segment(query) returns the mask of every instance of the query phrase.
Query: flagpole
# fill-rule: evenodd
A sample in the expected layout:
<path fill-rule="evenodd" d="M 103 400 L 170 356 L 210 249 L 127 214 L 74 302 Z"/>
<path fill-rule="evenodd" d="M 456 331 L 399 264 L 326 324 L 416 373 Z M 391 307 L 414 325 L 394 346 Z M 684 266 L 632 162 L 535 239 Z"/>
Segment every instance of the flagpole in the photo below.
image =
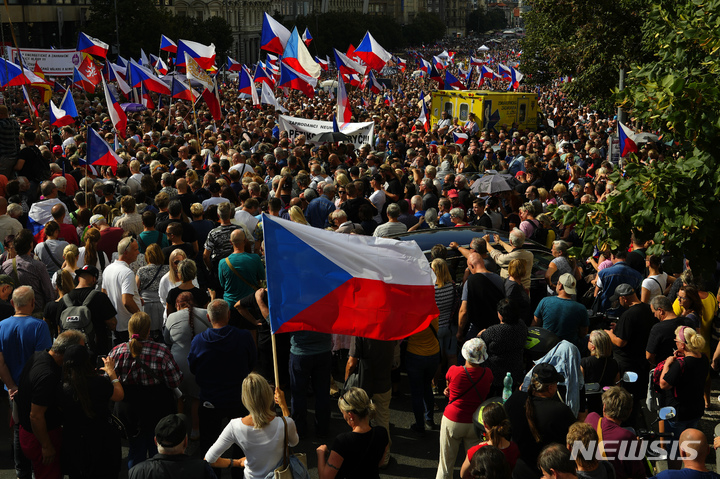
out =
<path fill-rule="evenodd" d="M 271 340 L 273 360 L 274 373 L 275 383 L 276 388 L 280 387 L 279 382 L 279 373 L 277 356 L 276 347 L 276 340 L 274 331 L 271 335 Z"/>

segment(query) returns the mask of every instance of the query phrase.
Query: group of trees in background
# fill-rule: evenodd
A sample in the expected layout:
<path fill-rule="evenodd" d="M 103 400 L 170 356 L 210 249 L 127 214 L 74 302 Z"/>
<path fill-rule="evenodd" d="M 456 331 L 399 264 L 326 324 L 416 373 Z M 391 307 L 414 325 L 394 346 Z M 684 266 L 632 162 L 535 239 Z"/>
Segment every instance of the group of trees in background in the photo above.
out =
<path fill-rule="evenodd" d="M 720 91 L 717 80 L 720 69 L 720 0 L 530 0 L 532 11 L 525 18 L 528 37 L 523 47 L 522 67 L 525 74 L 531 73 L 533 81 L 545 81 L 561 75 L 571 75 L 575 80 L 564 87 L 571 98 L 586 105 L 621 106 L 628 112 L 629 122 L 660 134 L 664 146 L 663 157 L 656 163 L 642 164 L 631 154 L 623 177 L 617 172 L 610 176 L 618 191 L 602 203 L 584 205 L 566 214 L 556 213 L 566 224 L 575 223 L 584 236 L 584 255 L 589 254 L 594 245 L 627 246 L 633 229 L 641 238 L 654 241 L 647 254 L 671 253 L 675 258 L 687 258 L 696 276 L 700 272 L 707 281 L 715 272 L 720 244 L 720 140 Z M 620 91 L 617 85 L 619 69 L 627 68 L 624 90 Z"/>
<path fill-rule="evenodd" d="M 494 30 L 500 30 L 504 29 L 508 26 L 505 14 L 501 9 L 489 9 L 485 11 L 478 9 L 469 13 L 466 25 L 468 32 L 472 31 L 479 34 Z"/>

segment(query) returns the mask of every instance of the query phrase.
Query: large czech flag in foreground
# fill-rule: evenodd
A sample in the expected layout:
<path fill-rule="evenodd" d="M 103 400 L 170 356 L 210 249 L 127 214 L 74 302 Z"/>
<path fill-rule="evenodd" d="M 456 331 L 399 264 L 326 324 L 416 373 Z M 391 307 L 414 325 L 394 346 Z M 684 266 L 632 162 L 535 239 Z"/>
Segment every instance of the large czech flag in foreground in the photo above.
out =
<path fill-rule="evenodd" d="M 432 319 L 438 316 L 439 312 L 435 302 L 434 277 L 428 262 L 415 242 L 334 233 L 263 214 L 269 306 L 272 332 L 277 333 L 305 330 L 366 337 L 383 340 L 394 340 L 404 338 L 427 328 Z"/>

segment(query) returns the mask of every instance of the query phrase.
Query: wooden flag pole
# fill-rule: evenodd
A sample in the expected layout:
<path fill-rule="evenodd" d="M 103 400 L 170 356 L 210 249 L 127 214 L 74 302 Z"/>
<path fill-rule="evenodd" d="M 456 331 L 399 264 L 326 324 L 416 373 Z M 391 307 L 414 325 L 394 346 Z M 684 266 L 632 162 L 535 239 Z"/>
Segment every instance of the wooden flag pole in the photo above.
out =
<path fill-rule="evenodd" d="M 275 382 L 275 386 L 276 388 L 280 387 L 279 382 L 279 373 L 277 356 L 276 347 L 276 342 L 275 333 L 272 333 L 271 336 L 272 351 Z"/>

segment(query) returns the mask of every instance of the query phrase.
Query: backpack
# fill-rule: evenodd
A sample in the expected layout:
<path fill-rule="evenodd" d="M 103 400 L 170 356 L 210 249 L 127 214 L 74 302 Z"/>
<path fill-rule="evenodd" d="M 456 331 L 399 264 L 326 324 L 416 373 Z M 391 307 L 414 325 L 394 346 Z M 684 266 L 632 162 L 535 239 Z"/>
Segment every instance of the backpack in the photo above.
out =
<path fill-rule="evenodd" d="M 534 227 L 529 239 L 533 240 L 539 243 L 544 246 L 546 245 L 547 241 L 548 231 L 539 220 L 530 221 Z"/>
<path fill-rule="evenodd" d="M 665 360 L 658 362 L 655 368 L 650 371 L 650 375 L 646 401 L 646 405 L 650 411 L 658 411 L 663 405 L 663 398 L 662 389 L 660 386 L 660 381 L 664 367 Z M 675 359 L 679 364 L 683 373 L 684 373 L 684 358 L 680 357 Z M 677 393 L 676 388 L 673 388 L 672 392 L 675 397 L 677 397 Z"/>
<path fill-rule="evenodd" d="M 98 292 L 97 290 L 92 290 L 85 299 L 81 305 L 75 305 L 68 295 L 63 296 L 63 303 L 65 307 L 60 316 L 60 326 L 63 332 L 70 330 L 79 330 L 86 335 L 89 349 L 93 350 L 95 345 L 95 338 L 94 327 L 92 321 L 91 313 L 88 306 Z"/>

